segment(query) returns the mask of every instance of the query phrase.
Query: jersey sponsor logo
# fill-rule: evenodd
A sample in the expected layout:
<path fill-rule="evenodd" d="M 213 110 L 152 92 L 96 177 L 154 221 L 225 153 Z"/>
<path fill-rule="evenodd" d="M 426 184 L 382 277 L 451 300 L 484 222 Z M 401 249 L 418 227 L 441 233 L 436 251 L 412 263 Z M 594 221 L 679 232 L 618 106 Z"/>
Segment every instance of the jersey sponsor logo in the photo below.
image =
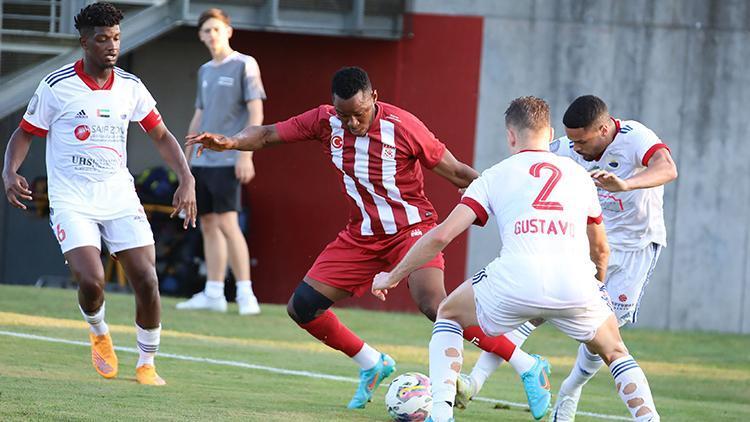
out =
<path fill-rule="evenodd" d="M 416 237 L 421 236 L 423 235 L 423 231 L 422 233 L 421 229 L 413 229 L 411 232 L 410 236 L 412 237 Z"/>
<path fill-rule="evenodd" d="M 37 94 L 34 94 L 30 100 L 28 105 L 27 108 L 27 112 L 29 115 L 33 115 L 36 111 L 39 99 Z"/>
<path fill-rule="evenodd" d="M 600 188 L 598 191 L 598 195 L 601 207 L 604 210 L 618 212 L 624 211 L 623 201 L 612 194 Z"/>
<path fill-rule="evenodd" d="M 341 149 L 343 146 L 343 138 L 337 135 L 331 138 L 331 144 L 334 149 Z"/>
<path fill-rule="evenodd" d="M 87 114 L 86 114 L 85 110 L 81 109 L 75 116 L 75 118 L 88 118 Z"/>
<path fill-rule="evenodd" d="M 230 87 L 234 85 L 234 80 L 232 77 L 222 76 L 220 78 L 219 76 L 217 83 L 221 86 L 225 86 Z"/>
<path fill-rule="evenodd" d="M 397 122 L 400 122 L 400 118 L 397 116 L 393 114 L 389 114 L 383 118 L 390 120 Z"/>
<path fill-rule="evenodd" d="M 91 133 L 91 132 L 90 128 L 86 125 L 79 125 L 74 129 L 74 133 L 76 138 L 81 141 L 85 141 L 86 140 L 90 137 Z"/>
<path fill-rule="evenodd" d="M 575 226 L 572 222 L 559 220 L 549 220 L 533 218 L 531 219 L 517 220 L 514 225 L 514 234 L 538 234 L 556 236 L 568 236 L 574 239 L 575 235 L 574 232 Z"/>
<path fill-rule="evenodd" d="M 618 296 L 618 300 L 621 302 L 627 302 L 628 298 L 627 295 L 623 294 L 621 294 Z"/>
<path fill-rule="evenodd" d="M 109 109 L 97 109 L 97 116 L 100 117 L 105 118 L 109 118 L 111 113 Z"/>

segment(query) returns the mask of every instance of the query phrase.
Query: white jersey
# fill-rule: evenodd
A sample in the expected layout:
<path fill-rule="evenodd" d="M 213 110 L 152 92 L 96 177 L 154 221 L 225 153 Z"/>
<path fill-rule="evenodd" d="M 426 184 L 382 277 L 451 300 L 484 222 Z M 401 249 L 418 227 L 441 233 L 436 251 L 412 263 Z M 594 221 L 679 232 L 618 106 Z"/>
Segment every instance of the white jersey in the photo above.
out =
<path fill-rule="evenodd" d="M 666 232 L 663 213 L 663 186 L 640 189 L 627 192 L 609 192 L 600 188 L 598 192 L 603 211 L 604 221 L 609 243 L 612 249 L 626 251 L 640 250 L 652 243 L 666 246 Z M 566 136 L 553 141 L 550 148 L 556 154 L 569 157 L 589 171 L 600 169 L 610 172 L 622 179 L 627 179 L 644 170 L 654 153 L 661 148 L 668 148 L 655 133 L 639 122 L 631 120 L 622 121 L 614 119 L 617 131 L 614 140 L 605 150 L 599 160 L 587 161 L 573 150 L 571 142 Z"/>
<path fill-rule="evenodd" d="M 133 184 L 133 179 L 127 168 L 126 140 L 129 121 L 139 121 L 144 130 L 149 131 L 161 122 L 161 118 L 155 108 L 155 101 L 140 80 L 135 76 L 115 67 L 109 80 L 101 87 L 83 71 L 83 61 L 79 61 L 64 66 L 46 76 L 40 83 L 27 108 L 20 126 L 24 131 L 46 138 L 46 162 L 49 200 L 52 210 L 72 209 L 96 217 L 117 218 L 130 211 L 133 201 L 138 201 Z"/>
<path fill-rule="evenodd" d="M 583 306 L 599 297 L 599 284 L 595 278 L 596 269 L 591 260 L 586 227 L 588 223 L 601 223 L 601 209 L 593 182 L 584 169 L 568 158 L 558 156 L 548 151 L 523 151 L 504 160 L 487 170 L 467 188 L 461 202 L 474 210 L 478 217 L 477 223 L 483 225 L 490 214 L 496 216 L 502 243 L 500 255 L 487 268 L 490 278 L 501 281 L 493 284 L 494 295 L 516 303 L 554 309 Z"/>

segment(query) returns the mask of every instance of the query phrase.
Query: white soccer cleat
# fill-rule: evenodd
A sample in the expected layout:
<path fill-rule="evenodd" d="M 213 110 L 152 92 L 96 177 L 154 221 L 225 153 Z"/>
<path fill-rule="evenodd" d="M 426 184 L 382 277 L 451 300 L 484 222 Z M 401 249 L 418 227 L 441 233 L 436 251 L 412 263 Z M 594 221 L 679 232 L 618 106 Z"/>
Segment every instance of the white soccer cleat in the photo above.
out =
<path fill-rule="evenodd" d="M 558 396 L 554 406 L 550 414 L 549 421 L 552 422 L 574 422 L 578 403 L 580 398 L 581 390 L 579 389 L 577 394 L 570 395 L 558 394 Z"/>
<path fill-rule="evenodd" d="M 208 310 L 218 312 L 227 312 L 227 301 L 223 296 L 219 298 L 210 298 L 202 291 L 192 296 L 192 298 L 186 301 L 178 303 L 175 307 L 179 310 Z"/>
<path fill-rule="evenodd" d="M 239 315 L 257 315 L 261 313 L 261 310 L 257 299 L 253 294 L 246 296 L 237 297 L 236 301 L 239 306 Z"/>

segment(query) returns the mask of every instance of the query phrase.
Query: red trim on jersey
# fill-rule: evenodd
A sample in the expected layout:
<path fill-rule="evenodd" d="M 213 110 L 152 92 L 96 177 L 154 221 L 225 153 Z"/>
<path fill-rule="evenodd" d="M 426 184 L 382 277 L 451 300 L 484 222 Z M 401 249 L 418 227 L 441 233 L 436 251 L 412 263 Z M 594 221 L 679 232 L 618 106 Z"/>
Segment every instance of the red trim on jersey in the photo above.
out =
<path fill-rule="evenodd" d="M 148 133 L 162 122 L 162 118 L 155 107 L 146 117 L 139 122 L 144 131 Z"/>
<path fill-rule="evenodd" d="M 650 147 L 644 155 L 642 161 L 642 165 L 644 166 L 648 166 L 648 163 L 655 152 L 662 148 L 667 149 L 667 151 L 671 153 L 671 151 L 667 145 L 663 143 L 659 143 Z"/>
<path fill-rule="evenodd" d="M 603 220 L 603 215 L 601 214 L 597 217 L 590 217 L 590 215 L 587 219 L 587 224 L 601 224 Z"/>
<path fill-rule="evenodd" d="M 48 131 L 37 127 L 30 123 L 24 119 L 22 119 L 19 126 L 22 130 L 30 134 L 40 137 L 46 137 Z"/>
<path fill-rule="evenodd" d="M 463 197 L 459 203 L 465 205 L 472 209 L 472 211 L 476 214 L 477 218 L 473 224 L 481 226 L 485 225 L 488 219 L 488 213 L 482 205 L 472 198 L 468 197 Z"/>
<path fill-rule="evenodd" d="M 550 152 L 549 150 L 533 149 L 525 149 L 520 151 L 517 153 L 530 152 Z"/>
<path fill-rule="evenodd" d="M 74 68 L 76 73 L 79 77 L 90 89 L 95 90 L 110 90 L 113 84 L 115 75 L 114 69 L 110 71 L 110 75 L 107 81 L 100 87 L 97 83 L 92 77 L 85 73 L 83 66 L 83 60 L 81 59 L 74 64 Z"/>

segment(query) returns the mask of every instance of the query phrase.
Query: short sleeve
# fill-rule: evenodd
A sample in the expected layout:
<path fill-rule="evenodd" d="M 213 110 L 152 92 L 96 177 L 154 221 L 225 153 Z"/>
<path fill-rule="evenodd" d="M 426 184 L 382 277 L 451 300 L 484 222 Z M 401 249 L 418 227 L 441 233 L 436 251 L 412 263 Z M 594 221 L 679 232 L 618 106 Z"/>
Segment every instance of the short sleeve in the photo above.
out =
<path fill-rule="evenodd" d="M 638 164 L 644 167 L 648 166 L 648 163 L 655 152 L 663 148 L 669 150 L 668 146 L 660 140 L 658 136 L 651 130 L 645 126 L 641 126 L 637 132 L 634 131 L 632 135 L 633 137 L 635 157 L 634 158 Z"/>
<path fill-rule="evenodd" d="M 196 84 L 196 93 L 195 108 L 202 110 L 204 109 L 204 104 L 202 92 L 202 77 L 203 67 L 201 67 L 198 72 Z"/>
<path fill-rule="evenodd" d="M 473 181 L 466 190 L 460 202 L 473 210 L 477 217 L 474 223 L 476 225 L 483 226 L 487 223 L 491 209 L 489 202 L 489 193 L 485 178 L 481 177 Z"/>
<path fill-rule="evenodd" d="M 410 139 L 414 154 L 417 158 L 426 168 L 431 169 L 435 167 L 441 160 L 446 150 L 446 146 L 436 138 L 434 134 L 418 119 L 414 116 L 411 128 Z"/>
<path fill-rule="evenodd" d="M 135 96 L 135 105 L 132 113 L 131 120 L 139 122 L 144 131 L 149 132 L 160 123 L 162 122 L 161 116 L 155 107 L 156 103 L 150 93 L 142 82 L 138 81 L 134 94 Z"/>
<path fill-rule="evenodd" d="M 321 121 L 326 114 L 324 108 L 325 107 L 321 106 L 310 110 L 281 122 L 274 124 L 279 136 L 283 142 L 297 142 L 309 140 L 320 140 L 325 139 L 324 127 Z"/>
<path fill-rule="evenodd" d="M 589 176 L 585 173 L 585 181 L 587 188 L 588 196 L 587 194 L 588 201 L 587 220 L 587 224 L 601 224 L 603 219 L 601 205 L 598 196 L 597 188 Z"/>
<path fill-rule="evenodd" d="M 247 102 L 258 99 L 265 100 L 266 96 L 261 77 L 259 66 L 256 60 L 252 57 L 248 56 L 245 63 L 243 90 L 244 101 Z"/>
<path fill-rule="evenodd" d="M 42 80 L 30 100 L 21 122 L 19 126 L 25 131 L 39 137 L 45 137 L 52 123 L 56 118 L 61 110 L 61 106 L 56 96 L 48 84 Z"/>

